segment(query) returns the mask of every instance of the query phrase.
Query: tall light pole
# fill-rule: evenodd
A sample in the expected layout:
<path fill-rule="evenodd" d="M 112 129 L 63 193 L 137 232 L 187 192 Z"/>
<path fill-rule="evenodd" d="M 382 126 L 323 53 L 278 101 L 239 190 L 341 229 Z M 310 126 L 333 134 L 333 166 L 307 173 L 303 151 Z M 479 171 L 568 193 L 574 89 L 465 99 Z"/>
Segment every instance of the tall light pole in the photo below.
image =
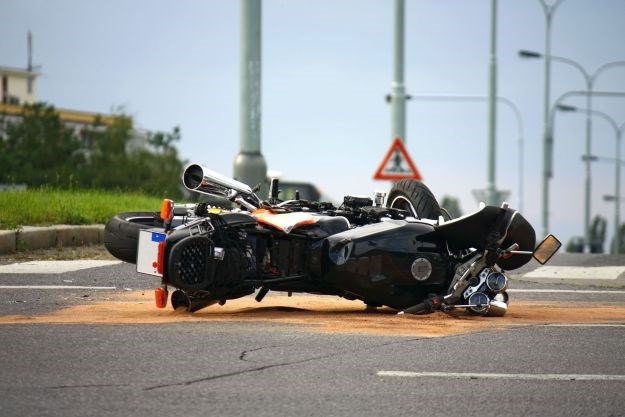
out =
<path fill-rule="evenodd" d="M 516 208 L 523 213 L 523 208 L 524 166 L 524 143 L 523 122 L 520 111 L 514 102 L 505 97 L 497 96 L 496 101 L 509 107 L 513 112 L 517 120 L 518 138 L 518 145 L 519 149 L 518 156 L 518 187 L 517 204 Z M 421 94 L 417 95 L 411 94 L 407 96 L 407 100 L 430 101 L 444 101 L 467 102 L 485 102 L 490 100 L 490 96 L 468 95 L 447 95 Z M 501 193 L 497 191 L 498 197 Z"/>
<path fill-rule="evenodd" d="M 616 147 L 615 152 L 615 158 L 598 157 L 590 154 L 585 154 L 582 158 L 586 164 L 600 159 L 614 161 L 615 163 L 615 195 L 614 222 L 614 239 L 615 243 L 614 250 L 616 254 L 620 253 L 620 240 L 619 236 L 620 216 L 620 168 L 622 160 L 621 157 L 621 140 L 623 132 L 625 128 L 625 123 L 619 127 L 612 117 L 602 112 L 594 110 L 579 108 L 574 106 L 558 105 L 558 110 L 567 111 L 581 112 L 602 118 L 607 121 L 614 130 Z"/>
<path fill-rule="evenodd" d="M 234 178 L 253 187 L 260 183 L 262 192 L 266 190 L 266 177 L 267 167 L 261 151 L 261 0 L 240 0 L 241 14 L 240 77 L 240 151 L 234 160 Z"/>
<path fill-rule="evenodd" d="M 605 97 L 625 97 L 625 92 L 583 91 L 569 91 L 560 95 L 555 101 L 553 106 L 548 113 L 548 120 L 547 124 L 549 129 L 545 134 L 545 142 L 547 145 L 545 149 L 544 172 L 552 173 L 553 161 L 553 150 L 554 134 L 555 116 L 556 112 L 560 107 L 562 101 L 568 97 L 575 96 L 582 96 L 589 95 Z M 543 228 L 548 229 L 549 216 L 548 213 L 548 206 L 549 202 L 548 197 L 549 181 L 551 176 L 543 175 L 543 190 L 547 190 L 547 194 L 543 194 L 543 214 L 547 213 L 543 218 Z"/>
<path fill-rule="evenodd" d="M 394 30 L 393 79 L 392 83 L 390 96 L 392 128 L 392 134 L 391 141 L 398 137 L 405 142 L 406 128 L 405 117 L 406 97 L 404 79 L 404 0 L 395 0 Z"/>
<path fill-rule="evenodd" d="M 564 0 L 556 0 L 549 5 L 545 0 L 538 0 L 543 9 L 545 20 L 545 54 L 546 56 L 544 70 L 544 81 L 543 146 L 543 170 L 542 193 L 542 219 L 541 232 L 542 236 L 546 236 L 548 232 L 549 213 L 548 209 L 549 203 L 549 180 L 552 175 L 549 165 L 551 157 L 549 153 L 551 146 L 549 142 L 549 135 L 552 129 L 549 124 L 550 118 L 550 67 L 551 45 L 551 33 L 553 16 L 557 8 Z"/>
<path fill-rule="evenodd" d="M 615 61 L 604 64 L 597 68 L 593 73 L 589 73 L 581 64 L 571 59 L 553 55 L 544 55 L 538 52 L 526 50 L 520 50 L 519 55 L 524 58 L 546 58 L 545 61 L 552 60 L 564 63 L 574 67 L 582 74 L 586 85 L 586 90 L 591 93 L 593 91 L 595 82 L 598 76 L 608 68 L 625 65 L 625 61 Z M 589 249 L 591 206 L 591 167 L 590 160 L 586 157 L 585 164 L 585 178 L 584 219 L 584 244 Z M 585 153 L 587 157 L 591 154 L 592 132 L 592 120 L 591 116 L 592 110 L 592 93 L 586 96 L 586 130 Z"/>
<path fill-rule="evenodd" d="M 489 100 L 488 104 L 489 108 L 488 117 L 488 158 L 487 191 L 488 205 L 498 205 L 498 200 L 495 180 L 496 176 L 496 116 L 497 78 L 496 42 L 497 36 L 497 0 L 491 0 L 491 30 L 490 43 L 489 66 L 489 89 L 488 94 Z"/>

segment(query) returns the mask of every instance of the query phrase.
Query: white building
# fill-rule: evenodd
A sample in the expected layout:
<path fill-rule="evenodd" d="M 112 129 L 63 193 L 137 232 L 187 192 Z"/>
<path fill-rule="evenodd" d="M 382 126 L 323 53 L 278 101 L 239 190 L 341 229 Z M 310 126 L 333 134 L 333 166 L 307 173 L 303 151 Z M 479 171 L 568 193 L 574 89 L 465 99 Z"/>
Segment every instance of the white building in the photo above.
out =
<path fill-rule="evenodd" d="M 19 121 L 22 117 L 23 105 L 37 103 L 37 77 L 42 74 L 37 70 L 41 67 L 32 65 L 32 34 L 28 32 L 28 63 L 26 68 L 19 68 L 0 66 L 0 117 L 6 121 L 11 122 Z M 73 129 L 77 136 L 81 138 L 86 149 L 91 148 L 92 138 L 89 137 L 89 131 L 95 129 L 103 129 L 115 122 L 115 116 L 82 111 L 56 108 L 60 118 L 66 126 Z M 148 140 L 151 134 L 150 130 L 142 129 L 133 129 L 132 138 L 127 147 L 128 152 L 144 149 L 151 150 Z M 4 126 L 0 124 L 0 140 L 5 136 Z M 99 128 L 93 125 L 98 122 Z"/>
<path fill-rule="evenodd" d="M 0 66 L 0 96 L 2 104 L 20 105 L 34 103 L 36 100 L 36 78 L 41 74 L 32 70 Z"/>

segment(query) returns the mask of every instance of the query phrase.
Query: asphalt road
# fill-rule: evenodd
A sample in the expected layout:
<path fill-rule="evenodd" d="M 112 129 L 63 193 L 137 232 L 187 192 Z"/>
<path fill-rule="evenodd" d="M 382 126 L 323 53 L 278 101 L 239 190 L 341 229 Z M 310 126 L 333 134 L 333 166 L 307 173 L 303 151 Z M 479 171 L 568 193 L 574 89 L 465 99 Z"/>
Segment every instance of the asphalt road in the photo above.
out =
<path fill-rule="evenodd" d="M 378 415 L 471 416 L 625 416 L 625 317 L 617 324 L 522 325 L 445 337 L 376 336 L 354 333 L 331 334 L 311 331 L 295 324 L 247 322 L 215 322 L 139 324 L 0 324 L 0 416 L 283 416 L 374 416 Z M 38 316 L 69 307 L 114 300 L 133 290 L 152 291 L 154 280 L 134 273 L 132 265 L 118 264 L 62 273 L 0 273 L 0 315 Z M 625 306 L 625 292 L 618 277 L 612 286 L 597 286 L 591 281 L 562 279 L 558 282 L 530 282 L 521 276 L 511 284 L 513 300 L 570 301 L 599 302 L 615 306 Z"/>

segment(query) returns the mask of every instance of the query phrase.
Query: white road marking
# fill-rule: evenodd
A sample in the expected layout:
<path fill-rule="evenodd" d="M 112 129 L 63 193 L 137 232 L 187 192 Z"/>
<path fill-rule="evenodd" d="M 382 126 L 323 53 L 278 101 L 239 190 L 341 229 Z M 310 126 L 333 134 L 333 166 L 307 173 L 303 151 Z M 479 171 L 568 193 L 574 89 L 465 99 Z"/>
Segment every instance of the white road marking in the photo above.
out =
<path fill-rule="evenodd" d="M 605 323 L 607 324 L 543 324 L 538 326 L 549 327 L 584 327 L 588 328 L 599 327 L 599 328 L 604 327 L 625 328 L 625 324 L 609 324 Z"/>
<path fill-rule="evenodd" d="M 534 270 L 523 275 L 522 278 L 545 279 L 580 279 L 603 280 L 615 280 L 622 274 L 625 272 L 625 266 L 619 266 L 586 267 L 572 266 L 542 266 Z"/>
<path fill-rule="evenodd" d="M 377 376 L 406 377 L 432 377 L 462 379 L 503 379 L 526 380 L 564 381 L 625 381 L 625 375 L 589 374 L 512 374 L 490 373 L 464 373 L 442 372 L 420 372 L 398 371 L 378 371 Z"/>
<path fill-rule="evenodd" d="M 621 290 L 574 290 L 552 289 L 508 289 L 507 292 L 520 293 L 562 293 L 593 294 L 625 294 L 625 291 Z"/>
<path fill-rule="evenodd" d="M 98 267 L 114 265 L 121 263 L 121 261 L 115 260 L 61 260 L 59 261 L 34 261 L 4 265 L 0 265 L 0 274 L 57 274 Z"/>
<path fill-rule="evenodd" d="M 0 289 L 33 289 L 44 290 L 67 289 L 71 289 L 75 290 L 79 289 L 92 290 L 115 290 L 117 287 L 92 286 L 75 286 L 53 285 L 18 285 L 12 286 L 4 285 L 0 285 Z"/>

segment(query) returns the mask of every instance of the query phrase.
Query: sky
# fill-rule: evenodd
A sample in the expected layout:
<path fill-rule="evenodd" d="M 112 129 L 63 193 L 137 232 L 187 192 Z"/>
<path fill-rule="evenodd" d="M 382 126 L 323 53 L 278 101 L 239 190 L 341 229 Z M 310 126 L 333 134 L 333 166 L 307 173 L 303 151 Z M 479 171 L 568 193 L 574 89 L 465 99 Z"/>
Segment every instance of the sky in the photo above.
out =
<path fill-rule="evenodd" d="M 176 2 L 156 0 L 0 0 L 0 66 L 26 67 L 28 30 L 33 32 L 34 63 L 41 65 L 37 98 L 60 108 L 105 113 L 122 110 L 133 117 L 138 128 L 167 131 L 178 125 L 183 133 L 178 147 L 182 157 L 230 176 L 239 146 L 239 56 L 240 8 L 237 0 L 184 0 Z M 269 168 L 282 172 L 282 179 L 312 181 L 337 202 L 346 194 L 373 194 L 374 190 L 388 190 L 391 183 L 371 179 L 392 142 L 390 105 L 383 98 L 390 92 L 393 70 L 393 0 L 264 0 L 262 4 L 262 152 Z M 544 65 L 541 59 L 522 59 L 517 55 L 520 48 L 544 52 L 545 18 L 539 0 L 497 0 L 497 93 L 514 104 L 521 115 L 521 125 L 508 105 L 497 105 L 496 154 L 496 188 L 510 191 L 510 205 L 519 206 L 519 177 L 523 179 L 522 213 L 540 232 L 541 212 L 542 141 L 544 102 Z M 405 0 L 405 84 L 408 95 L 466 95 L 484 97 L 488 94 L 491 6 L 490 0 Z M 425 182 L 439 200 L 446 195 L 458 198 L 464 214 L 478 209 L 472 190 L 486 188 L 488 123 L 487 102 L 412 100 L 407 103 L 406 147 Z M 552 55 L 572 59 L 591 74 L 604 63 L 625 60 L 625 0 L 564 0 L 553 14 Z M 584 113 L 555 114 L 554 175 L 550 183 L 550 229 L 565 242 L 583 234 L 585 119 Z M 608 240 L 613 229 L 614 204 L 604 202 L 602 196 L 615 193 L 615 163 L 592 163 L 592 214 L 608 219 Z M 567 91 L 586 89 L 581 72 L 569 64 L 552 62 L 551 102 Z M 615 158 L 615 135 L 611 126 L 601 118 L 593 118 L 592 154 Z M 595 91 L 625 91 L 625 66 L 616 66 L 602 72 L 595 80 Z M 593 98 L 591 107 L 610 116 L 620 127 L 625 121 L 625 98 Z M 584 109 L 585 97 L 570 97 L 564 102 Z M 524 163 L 519 167 L 519 140 L 523 143 Z"/>

